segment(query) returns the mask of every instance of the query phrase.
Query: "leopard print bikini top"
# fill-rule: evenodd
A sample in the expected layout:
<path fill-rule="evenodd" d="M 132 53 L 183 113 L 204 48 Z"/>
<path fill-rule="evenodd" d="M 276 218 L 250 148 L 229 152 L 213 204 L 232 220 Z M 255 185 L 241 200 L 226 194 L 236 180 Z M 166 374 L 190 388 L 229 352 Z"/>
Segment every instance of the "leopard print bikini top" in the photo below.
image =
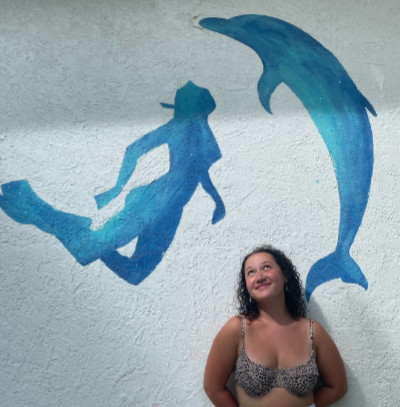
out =
<path fill-rule="evenodd" d="M 244 348 L 245 336 L 245 327 L 243 318 L 240 316 L 242 328 L 242 349 L 236 361 L 234 372 L 234 376 L 236 383 L 244 390 L 246 394 L 252 397 L 262 396 L 268 393 L 272 388 L 279 387 L 287 389 L 292 394 L 298 397 L 303 397 L 316 387 L 319 382 L 319 374 L 315 355 L 313 349 L 313 327 L 312 320 L 310 320 L 310 337 L 311 355 L 309 360 L 305 363 L 294 367 L 284 368 L 271 368 L 252 361 L 247 355 Z"/>

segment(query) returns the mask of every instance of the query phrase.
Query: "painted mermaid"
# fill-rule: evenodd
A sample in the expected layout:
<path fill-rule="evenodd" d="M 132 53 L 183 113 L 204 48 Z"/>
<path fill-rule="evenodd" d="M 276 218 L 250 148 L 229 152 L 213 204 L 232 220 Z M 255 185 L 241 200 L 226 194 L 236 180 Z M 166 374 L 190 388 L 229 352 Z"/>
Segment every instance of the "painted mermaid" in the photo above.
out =
<path fill-rule="evenodd" d="M 181 218 L 184 207 L 190 199 L 200 183 L 216 204 L 212 219 L 213 224 L 221 220 L 225 215 L 225 208 L 221 197 L 210 179 L 209 170 L 213 163 L 221 158 L 221 152 L 207 121 L 207 117 L 216 107 L 214 99 L 208 90 L 197 86 L 189 81 L 186 85 L 177 90 L 174 105 L 162 104 L 163 107 L 174 108 L 174 117 L 164 125 L 148 133 L 127 147 L 116 184 L 112 189 L 94 197 L 100 210 L 119 195 L 133 173 L 139 158 L 153 149 L 165 144 L 169 146 L 170 160 L 170 168 L 167 173 L 149 184 L 132 189 L 127 195 L 124 208 L 113 216 L 98 230 L 91 229 L 92 219 L 57 210 L 37 196 L 25 179 L 3 184 L 0 199 L 0 206 L 6 214 L 16 221 L 23 224 L 31 224 L 44 231 L 53 235 L 61 242 L 80 264 L 85 265 L 100 259 L 121 278 L 134 285 L 141 283 L 159 264 L 172 241 Z M 131 258 L 118 253 L 119 249 L 138 237 L 135 250 Z"/>

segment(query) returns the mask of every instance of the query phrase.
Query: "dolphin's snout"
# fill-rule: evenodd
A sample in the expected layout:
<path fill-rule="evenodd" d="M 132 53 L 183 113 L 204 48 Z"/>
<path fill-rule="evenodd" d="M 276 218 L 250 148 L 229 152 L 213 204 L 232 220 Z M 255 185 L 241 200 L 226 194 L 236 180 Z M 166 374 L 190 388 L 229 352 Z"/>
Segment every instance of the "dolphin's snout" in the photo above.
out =
<path fill-rule="evenodd" d="M 222 18 L 212 17 L 201 19 L 199 23 L 201 27 L 214 31 L 223 33 L 224 28 L 226 28 L 229 24 L 229 23 L 228 19 Z"/>

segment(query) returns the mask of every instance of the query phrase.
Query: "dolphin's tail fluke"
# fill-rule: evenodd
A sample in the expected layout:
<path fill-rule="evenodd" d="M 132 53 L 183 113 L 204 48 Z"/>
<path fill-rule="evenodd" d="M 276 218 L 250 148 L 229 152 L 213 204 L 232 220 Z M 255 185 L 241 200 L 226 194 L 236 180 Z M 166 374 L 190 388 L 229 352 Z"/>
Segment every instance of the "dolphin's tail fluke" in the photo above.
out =
<path fill-rule="evenodd" d="M 333 279 L 341 278 L 343 282 L 348 283 L 357 284 L 366 289 L 368 288 L 368 283 L 363 273 L 357 263 L 350 257 L 349 253 L 336 251 L 331 254 L 317 261 L 311 268 L 307 276 L 306 283 L 306 299 L 309 300 L 314 290 L 320 285 Z"/>

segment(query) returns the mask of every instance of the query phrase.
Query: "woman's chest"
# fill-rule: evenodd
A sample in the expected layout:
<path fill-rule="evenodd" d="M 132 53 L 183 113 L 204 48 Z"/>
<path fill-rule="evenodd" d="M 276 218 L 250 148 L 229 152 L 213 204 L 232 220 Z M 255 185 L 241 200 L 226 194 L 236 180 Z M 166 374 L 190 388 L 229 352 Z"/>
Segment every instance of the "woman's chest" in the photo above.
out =
<path fill-rule="evenodd" d="M 244 348 L 247 355 L 252 361 L 271 368 L 286 368 L 295 366 L 305 362 L 311 357 L 311 345 L 307 333 L 301 328 L 273 330 L 264 329 L 254 330 L 248 329 L 245 336 Z"/>

